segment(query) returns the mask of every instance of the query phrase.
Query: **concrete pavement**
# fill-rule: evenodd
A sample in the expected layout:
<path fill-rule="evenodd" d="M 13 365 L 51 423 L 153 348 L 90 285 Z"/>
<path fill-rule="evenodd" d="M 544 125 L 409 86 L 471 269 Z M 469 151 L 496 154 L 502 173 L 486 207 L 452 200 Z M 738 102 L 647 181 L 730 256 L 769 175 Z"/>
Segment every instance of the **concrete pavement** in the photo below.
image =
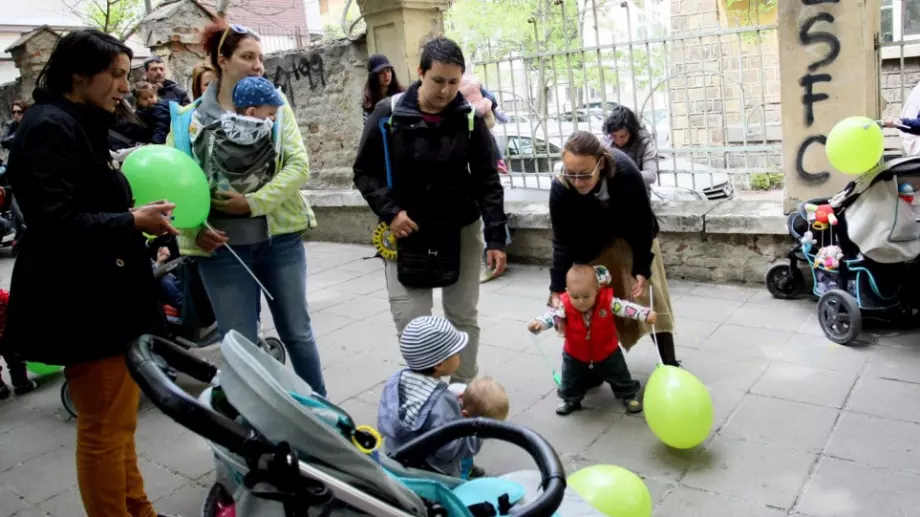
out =
<path fill-rule="evenodd" d="M 570 473 L 592 463 L 613 463 L 643 475 L 655 501 L 657 517 L 847 517 L 916 515 L 920 498 L 920 334 L 889 335 L 857 349 L 827 343 L 815 320 L 814 302 L 772 300 L 764 288 L 670 282 L 678 331 L 679 359 L 711 389 L 716 412 L 715 432 L 702 448 L 684 453 L 667 449 L 650 433 L 641 415 L 628 417 L 606 389 L 595 390 L 587 399 L 588 410 L 563 418 L 554 415 L 556 400 L 551 375 L 523 325 L 544 310 L 548 280 L 546 269 L 514 265 L 505 277 L 483 286 L 480 304 L 482 343 L 479 359 L 481 373 L 497 378 L 511 394 L 512 420 L 535 429 L 554 444 Z M 382 381 L 401 365 L 379 260 L 361 260 L 373 253 L 369 247 L 310 242 L 308 296 L 331 398 L 345 407 L 359 423 L 374 423 Z M 38 392 L 0 403 L 0 517 L 82 516 L 73 463 L 74 422 L 68 419 L 59 401 L 60 378 L 50 378 Z M 146 402 L 142 402 L 137 441 L 148 492 L 160 511 L 196 516 L 212 476 L 212 459 L 202 439 L 182 429 Z M 487 443 L 476 463 L 495 473 L 532 467 L 526 455 L 501 444 Z M 645 381 L 655 365 L 655 348 L 646 340 L 631 351 L 627 359 L 635 378 Z M 562 341 L 547 332 L 539 341 L 548 354 L 557 355 Z M 8 284 L 12 259 L 0 259 L 1 283 Z"/>

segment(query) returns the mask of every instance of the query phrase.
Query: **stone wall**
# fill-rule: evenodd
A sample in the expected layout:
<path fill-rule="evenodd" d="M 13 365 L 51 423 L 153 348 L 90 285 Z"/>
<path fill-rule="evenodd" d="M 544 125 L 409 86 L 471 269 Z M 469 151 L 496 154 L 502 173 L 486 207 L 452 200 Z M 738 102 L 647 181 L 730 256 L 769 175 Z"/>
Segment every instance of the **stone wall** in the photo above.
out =
<path fill-rule="evenodd" d="M 746 145 L 776 145 L 781 141 L 780 112 L 780 81 L 776 30 L 757 31 L 738 26 L 737 4 L 728 10 L 723 0 L 671 0 L 672 12 L 671 22 L 672 34 L 678 39 L 669 44 L 668 57 L 670 79 L 669 90 L 673 136 L 672 146 L 676 148 L 701 147 L 742 147 Z M 763 168 L 781 170 L 781 152 L 750 153 L 699 153 L 693 159 L 707 163 L 710 158 L 715 167 L 736 169 Z M 746 25 L 769 24 L 774 20 L 746 20 Z M 700 37 L 699 33 L 719 33 Z"/>
<path fill-rule="evenodd" d="M 361 104 L 366 75 L 367 49 L 362 41 L 339 40 L 303 50 L 271 54 L 265 60 L 266 75 L 285 93 L 295 113 L 309 153 L 311 169 L 311 177 L 307 187 L 314 189 L 350 188 L 352 184 L 352 167 L 363 127 Z"/>

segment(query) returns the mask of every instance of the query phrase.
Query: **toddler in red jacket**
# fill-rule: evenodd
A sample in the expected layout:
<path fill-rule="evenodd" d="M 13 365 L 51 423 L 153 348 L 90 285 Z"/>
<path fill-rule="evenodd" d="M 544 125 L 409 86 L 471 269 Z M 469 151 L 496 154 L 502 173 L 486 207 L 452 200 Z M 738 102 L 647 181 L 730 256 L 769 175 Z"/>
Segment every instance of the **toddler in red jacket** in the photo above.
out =
<path fill-rule="evenodd" d="M 612 288 L 608 286 L 611 276 L 605 267 L 575 264 L 569 270 L 566 277 L 566 292 L 561 297 L 560 306 L 528 324 L 528 330 L 535 334 L 554 327 L 562 331 L 565 339 L 564 343 L 561 382 L 558 392 L 563 401 L 556 409 L 557 414 L 564 416 L 581 409 L 581 402 L 588 390 L 607 382 L 611 387 L 616 397 L 623 401 L 628 413 L 642 412 L 642 405 L 638 398 L 640 383 L 632 378 L 627 366 L 622 349 L 619 347 L 614 316 L 655 323 L 657 313 L 649 308 L 615 297 Z"/>

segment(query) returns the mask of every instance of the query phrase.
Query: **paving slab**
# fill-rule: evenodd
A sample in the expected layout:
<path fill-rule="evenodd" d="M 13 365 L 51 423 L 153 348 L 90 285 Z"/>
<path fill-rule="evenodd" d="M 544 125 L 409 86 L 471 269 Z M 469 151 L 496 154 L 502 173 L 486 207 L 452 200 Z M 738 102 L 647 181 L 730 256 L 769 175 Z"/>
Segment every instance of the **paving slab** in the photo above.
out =
<path fill-rule="evenodd" d="M 535 429 L 555 446 L 568 473 L 596 463 L 613 463 L 633 470 L 644 479 L 655 503 L 654 517 L 780 517 L 913 516 L 920 505 L 920 449 L 916 446 L 920 425 L 920 332 L 885 331 L 872 337 L 870 346 L 842 347 L 825 340 L 815 318 L 815 303 L 809 300 L 774 300 L 759 286 L 669 281 L 676 321 L 677 354 L 684 366 L 710 388 L 715 412 L 713 433 L 703 445 L 691 451 L 669 450 L 650 433 L 642 415 L 626 415 L 622 405 L 605 386 L 588 393 L 584 411 L 562 418 L 553 413 L 558 401 L 553 380 L 562 341 L 551 331 L 533 339 L 524 328 L 527 321 L 545 311 L 548 269 L 512 264 L 506 276 L 481 286 L 479 374 L 493 376 L 505 386 L 511 401 L 511 421 Z M 309 305 L 331 399 L 345 408 L 359 423 L 374 424 L 384 380 L 402 366 L 379 259 L 364 260 L 374 252 L 367 246 L 309 243 L 307 288 Z M 60 375 L 44 379 L 42 389 L 27 396 L 0 401 L 0 517 L 83 517 L 73 465 L 75 428 L 59 403 Z M 159 511 L 196 517 L 213 477 L 212 457 L 203 440 L 177 425 L 146 401 L 141 402 L 136 439 L 147 490 Z M 519 448 L 488 441 L 476 461 L 493 474 L 532 467 L 532 461 Z M 644 385 L 656 366 L 657 354 L 649 338 L 641 340 L 625 357 L 632 373 Z M 0 257 L 0 286 L 8 285 L 13 260 Z M 274 333 L 270 311 L 264 306 L 263 331 Z M 442 313 L 439 291 L 432 298 L 435 313 Z M 183 381 L 182 385 L 196 395 L 202 386 Z M 206 358 L 219 359 L 216 347 L 203 352 Z"/>

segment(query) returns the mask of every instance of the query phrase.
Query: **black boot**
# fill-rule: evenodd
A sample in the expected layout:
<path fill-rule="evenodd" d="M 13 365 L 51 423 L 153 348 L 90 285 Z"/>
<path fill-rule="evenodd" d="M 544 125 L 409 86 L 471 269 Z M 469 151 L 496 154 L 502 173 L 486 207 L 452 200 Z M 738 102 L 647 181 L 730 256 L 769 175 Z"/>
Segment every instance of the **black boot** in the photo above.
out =
<path fill-rule="evenodd" d="M 555 410 L 556 414 L 561 416 L 565 416 L 582 409 L 582 406 L 580 402 L 567 402 L 563 401 Z"/>
<path fill-rule="evenodd" d="M 677 360 L 673 336 L 673 333 L 663 333 L 654 334 L 658 347 L 658 352 L 664 365 L 680 367 L 681 363 Z"/>

